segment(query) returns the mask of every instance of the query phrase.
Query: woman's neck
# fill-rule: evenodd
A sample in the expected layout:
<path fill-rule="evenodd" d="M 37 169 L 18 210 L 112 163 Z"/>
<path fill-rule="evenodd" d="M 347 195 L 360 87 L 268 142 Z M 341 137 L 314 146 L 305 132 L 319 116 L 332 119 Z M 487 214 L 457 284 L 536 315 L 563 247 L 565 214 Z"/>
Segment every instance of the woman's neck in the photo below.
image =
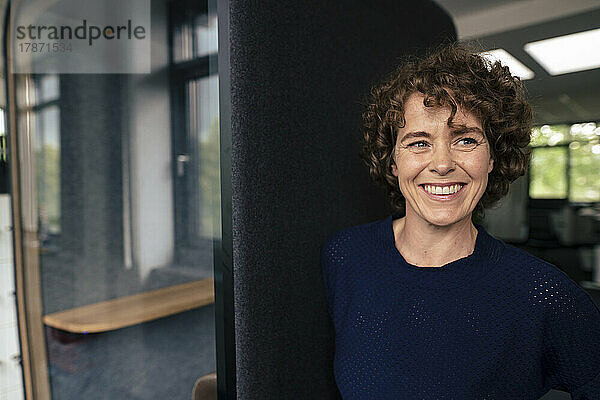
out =
<path fill-rule="evenodd" d="M 429 223 L 417 217 L 408 216 L 394 220 L 393 225 L 396 247 L 407 262 L 413 265 L 424 267 L 440 267 L 453 261 L 470 255 L 474 250 L 477 234 L 477 230 L 471 221 L 470 216 L 451 225 L 441 227 Z"/>

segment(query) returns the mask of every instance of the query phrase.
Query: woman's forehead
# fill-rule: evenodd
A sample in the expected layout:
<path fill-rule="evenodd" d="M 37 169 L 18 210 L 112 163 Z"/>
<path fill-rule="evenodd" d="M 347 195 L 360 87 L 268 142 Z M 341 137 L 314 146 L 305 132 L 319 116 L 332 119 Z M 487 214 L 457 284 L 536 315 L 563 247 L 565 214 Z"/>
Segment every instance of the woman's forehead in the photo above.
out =
<path fill-rule="evenodd" d="M 406 101 L 404 107 L 404 115 L 405 125 L 404 130 L 409 125 L 434 125 L 447 124 L 448 119 L 451 115 L 451 109 L 450 105 L 434 106 L 425 106 L 424 103 L 426 96 L 419 92 L 410 95 Z M 457 104 L 457 110 L 452 120 L 452 125 L 461 125 L 483 127 L 478 118 L 472 113 L 465 109 L 461 106 Z"/>

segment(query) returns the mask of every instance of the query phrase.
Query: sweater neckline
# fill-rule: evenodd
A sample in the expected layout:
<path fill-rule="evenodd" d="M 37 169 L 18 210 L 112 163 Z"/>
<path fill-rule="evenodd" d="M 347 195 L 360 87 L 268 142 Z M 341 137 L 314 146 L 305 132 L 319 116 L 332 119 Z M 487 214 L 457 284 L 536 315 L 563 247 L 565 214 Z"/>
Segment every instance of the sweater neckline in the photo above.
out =
<path fill-rule="evenodd" d="M 499 254 L 499 244 L 497 239 L 493 238 L 480 224 L 473 224 L 478 231 L 476 239 L 474 250 L 470 255 L 450 262 L 440 267 L 421 267 L 408 263 L 395 245 L 395 237 L 393 227 L 393 214 L 382 220 L 381 238 L 380 242 L 384 247 L 383 252 L 388 260 L 407 282 L 408 284 L 426 288 L 440 288 L 463 287 L 471 284 L 478 280 L 488 273 L 495 263 Z"/>

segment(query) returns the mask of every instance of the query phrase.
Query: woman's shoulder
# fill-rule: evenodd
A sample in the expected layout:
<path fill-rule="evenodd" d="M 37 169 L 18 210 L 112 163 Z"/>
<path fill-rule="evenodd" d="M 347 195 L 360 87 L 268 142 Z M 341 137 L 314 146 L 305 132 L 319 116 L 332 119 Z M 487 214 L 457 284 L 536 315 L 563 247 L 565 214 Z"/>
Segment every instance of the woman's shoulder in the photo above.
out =
<path fill-rule="evenodd" d="M 510 263 L 521 268 L 526 268 L 537 271 L 548 273 L 553 273 L 560 272 L 564 273 L 559 267 L 524 249 L 515 245 L 499 240 L 503 246 L 501 261 L 506 263 Z"/>
<path fill-rule="evenodd" d="M 379 220 L 348 226 L 337 230 L 332 234 L 328 236 L 322 246 L 322 253 L 328 253 L 333 256 L 337 255 L 346 254 L 357 249 L 367 249 L 375 244 L 379 236 L 385 233 L 386 222 L 391 223 L 391 218 L 387 217 Z"/>
<path fill-rule="evenodd" d="M 389 215 L 388 217 L 369 222 L 352 225 L 336 230 L 326 239 L 325 243 L 336 242 L 350 242 L 354 240 L 359 240 L 366 236 L 371 236 L 376 233 L 382 232 L 385 227 L 385 222 L 391 223 L 391 218 Z"/>
<path fill-rule="evenodd" d="M 576 282 L 562 269 L 558 266 L 514 245 L 502 242 L 504 249 L 499 260 L 499 264 L 509 268 L 515 281 L 523 283 L 532 292 L 536 292 L 542 295 L 546 293 L 554 294 L 551 297 L 567 292 L 580 291 L 585 290 Z"/>

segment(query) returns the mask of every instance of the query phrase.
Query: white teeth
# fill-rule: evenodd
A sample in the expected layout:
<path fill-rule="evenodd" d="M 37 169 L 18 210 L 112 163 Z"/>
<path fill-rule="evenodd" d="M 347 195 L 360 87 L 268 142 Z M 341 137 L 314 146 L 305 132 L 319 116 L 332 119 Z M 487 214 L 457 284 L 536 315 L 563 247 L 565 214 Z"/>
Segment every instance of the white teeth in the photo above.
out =
<path fill-rule="evenodd" d="M 451 194 L 455 193 L 461 189 L 463 185 L 459 184 L 454 184 L 456 185 L 442 187 L 438 186 L 425 185 L 424 187 L 426 191 L 432 194 L 440 195 L 444 195 Z"/>

